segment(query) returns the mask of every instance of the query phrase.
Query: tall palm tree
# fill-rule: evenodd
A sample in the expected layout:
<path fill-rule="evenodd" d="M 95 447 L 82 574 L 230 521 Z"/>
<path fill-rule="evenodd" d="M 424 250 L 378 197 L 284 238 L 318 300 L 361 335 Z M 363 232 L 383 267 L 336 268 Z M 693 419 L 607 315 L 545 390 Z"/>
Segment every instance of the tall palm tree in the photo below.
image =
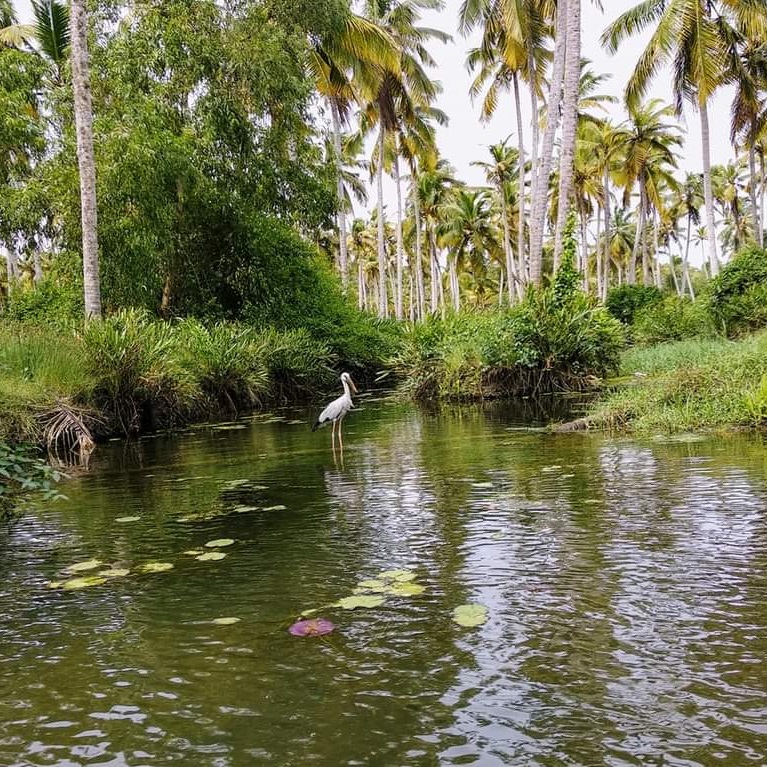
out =
<path fill-rule="evenodd" d="M 365 132 L 378 125 L 377 158 L 376 164 L 378 203 L 378 232 L 379 266 L 383 272 L 386 266 L 385 251 L 383 196 L 383 177 L 387 136 L 397 131 L 401 124 L 414 121 L 418 107 L 430 107 L 442 87 L 428 77 L 424 67 L 433 67 L 436 63 L 424 45 L 431 39 L 446 41 L 451 37 L 441 31 L 417 25 L 423 10 L 440 10 L 443 6 L 443 0 L 366 0 L 365 4 L 367 16 L 386 29 L 399 47 L 399 67 L 397 73 L 389 71 L 383 72 L 378 86 L 364 109 L 361 121 Z M 395 288 L 395 307 L 398 318 L 402 317 L 402 238 L 400 229 L 398 236 L 397 271 L 398 282 Z M 385 280 L 380 280 L 379 315 L 388 316 L 388 305 Z"/>
<path fill-rule="evenodd" d="M 700 210 L 704 203 L 702 174 L 688 173 L 678 190 L 673 208 L 678 218 L 686 218 L 686 226 L 685 247 L 682 257 L 682 285 L 687 285 L 692 300 L 695 296 L 689 274 L 689 250 L 691 242 L 692 225 L 699 226 L 701 221 Z"/>
<path fill-rule="evenodd" d="M 101 317 L 101 302 L 97 226 L 96 179 L 93 137 L 93 120 L 87 40 L 87 18 L 84 0 L 71 0 L 71 52 L 77 148 L 80 181 L 81 215 L 83 254 L 84 297 L 86 318 L 92 319 Z"/>
<path fill-rule="evenodd" d="M 508 146 L 507 139 L 502 142 L 488 146 L 491 157 L 490 161 L 476 161 L 471 164 L 484 169 L 487 180 L 495 189 L 500 205 L 503 236 L 503 245 L 507 283 L 508 301 L 513 303 L 520 287 L 521 283 L 512 251 L 510 233 L 507 188 L 517 174 L 517 168 L 519 161 L 519 155 L 517 150 Z M 518 256 L 523 254 L 518 250 Z"/>
<path fill-rule="evenodd" d="M 759 0 L 722 0 L 716 3 L 698 0 L 645 0 L 617 18 L 602 34 L 602 43 L 614 54 L 625 38 L 652 27 L 653 32 L 626 87 L 626 99 L 629 104 L 637 104 L 646 92 L 652 79 L 668 63 L 672 63 L 672 87 L 676 112 L 681 115 L 684 102 L 688 100 L 699 113 L 701 129 L 703 169 L 709 260 L 712 276 L 719 272 L 711 179 L 708 102 L 713 94 L 726 80 L 737 56 L 735 43 L 744 36 L 754 39 L 764 39 L 767 35 L 767 5 Z"/>
<path fill-rule="evenodd" d="M 497 231 L 493 221 L 493 211 L 492 198 L 488 190 L 482 189 L 477 190 L 459 189 L 444 207 L 442 214 L 444 222 L 440 230 L 441 240 L 449 250 L 448 264 L 453 307 L 456 312 L 460 310 L 460 289 L 458 275 L 461 270 L 468 269 L 478 284 L 483 281 L 488 264 L 485 256 L 498 257 L 502 250 Z"/>
<path fill-rule="evenodd" d="M 621 151 L 623 155 L 623 166 L 616 175 L 625 190 L 623 205 L 627 205 L 635 185 L 639 187 L 638 219 L 635 242 L 627 276 L 628 284 L 634 284 L 636 279 L 636 267 L 640 246 L 646 255 L 646 231 L 647 215 L 653 205 L 659 206 L 661 198 L 660 186 L 664 183 L 673 184 L 672 170 L 676 167 L 676 157 L 674 150 L 682 144 L 677 126 L 667 121 L 673 116 L 673 110 L 656 98 L 644 105 L 631 107 L 629 121 L 622 126 L 621 139 Z M 649 264 L 645 255 L 643 259 L 644 282 L 648 282 Z"/>
<path fill-rule="evenodd" d="M 310 53 L 308 66 L 318 92 L 328 103 L 331 111 L 334 158 L 337 180 L 339 247 L 339 270 L 344 290 L 348 283 L 346 223 L 346 212 L 342 174 L 342 124 L 347 122 L 351 107 L 355 103 L 361 104 L 376 85 L 383 72 L 388 71 L 396 72 L 399 66 L 399 53 L 395 42 L 387 32 L 375 22 L 350 12 L 344 20 L 344 24 L 331 35 L 314 46 Z"/>

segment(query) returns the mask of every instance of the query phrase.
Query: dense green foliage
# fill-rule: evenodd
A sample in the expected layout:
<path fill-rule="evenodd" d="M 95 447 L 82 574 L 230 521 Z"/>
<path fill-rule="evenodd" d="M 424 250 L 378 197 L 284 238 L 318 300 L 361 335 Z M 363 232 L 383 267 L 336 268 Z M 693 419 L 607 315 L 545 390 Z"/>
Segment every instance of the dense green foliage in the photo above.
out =
<path fill-rule="evenodd" d="M 767 326 L 767 251 L 753 247 L 742 252 L 731 262 L 725 266 L 719 276 L 712 281 L 709 291 L 711 313 L 717 322 L 728 336 L 735 336 Z"/>
<path fill-rule="evenodd" d="M 757 427 L 767 424 L 767 342 L 767 334 L 763 332 L 736 342 L 723 339 L 693 340 L 664 344 L 649 348 L 635 348 L 625 354 L 621 371 L 628 375 L 643 374 L 634 384 L 612 394 L 596 407 L 590 417 L 593 423 L 645 433 L 682 431 L 739 426 Z"/>
<path fill-rule="evenodd" d="M 620 323 L 592 298 L 578 288 L 579 279 L 566 248 L 562 266 L 550 287 L 542 289 L 530 288 L 521 303 L 504 311 L 493 313 L 458 315 L 413 326 L 390 365 L 404 379 L 406 387 L 417 398 L 467 399 L 586 388 L 618 367 L 623 335 Z"/>
<path fill-rule="evenodd" d="M 55 485 L 60 478 L 60 474 L 45 462 L 37 450 L 31 447 L 18 445 L 12 446 L 0 440 L 0 521 L 8 519 L 13 513 L 19 493 L 40 492 L 46 498 L 52 498 L 57 496 Z"/>
<path fill-rule="evenodd" d="M 630 332 L 633 340 L 640 344 L 651 344 L 677 340 L 715 335 L 715 327 L 705 298 L 694 301 L 671 294 L 641 308 L 635 313 Z"/>
<path fill-rule="evenodd" d="M 633 284 L 624 284 L 611 289 L 608 293 L 606 301 L 606 307 L 611 314 L 626 325 L 631 325 L 635 315 L 640 309 L 658 302 L 662 299 L 663 295 L 655 286 L 645 286 Z"/>

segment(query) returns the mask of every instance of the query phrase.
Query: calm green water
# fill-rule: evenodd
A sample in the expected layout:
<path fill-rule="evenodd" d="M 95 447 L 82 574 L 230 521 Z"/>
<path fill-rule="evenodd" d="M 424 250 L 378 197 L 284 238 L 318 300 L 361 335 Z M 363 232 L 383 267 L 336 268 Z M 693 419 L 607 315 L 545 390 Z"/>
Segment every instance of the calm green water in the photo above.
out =
<path fill-rule="evenodd" d="M 744 437 L 695 442 L 613 439 L 597 435 L 550 435 L 518 428 L 531 415 L 502 407 L 429 413 L 371 398 L 347 418 L 344 464 L 332 457 L 329 431 L 308 432 L 312 410 L 258 417 L 239 429 L 198 428 L 184 435 L 107 445 L 65 489 L 69 500 L 46 505 L 0 534 L 0 765 L 237 767 L 247 765 L 742 765 L 767 763 L 767 465 L 763 444 Z M 323 639 L 291 637 L 286 629 L 300 612 L 347 596 L 359 581 L 391 568 L 412 568 L 427 592 L 367 610 L 322 609 L 338 630 Z M 47 589 L 67 565 L 94 557 L 130 568 L 153 560 L 175 564 L 168 573 L 133 575 L 78 592 Z M 454 606 L 476 601 L 489 607 L 488 623 L 463 630 L 450 620 Z M 236 539 L 221 562 L 200 562 L 182 552 L 218 538 Z M 223 615 L 242 618 L 236 625 L 218 626 L 210 621 Z M 114 521 L 135 514 L 140 522 Z"/>

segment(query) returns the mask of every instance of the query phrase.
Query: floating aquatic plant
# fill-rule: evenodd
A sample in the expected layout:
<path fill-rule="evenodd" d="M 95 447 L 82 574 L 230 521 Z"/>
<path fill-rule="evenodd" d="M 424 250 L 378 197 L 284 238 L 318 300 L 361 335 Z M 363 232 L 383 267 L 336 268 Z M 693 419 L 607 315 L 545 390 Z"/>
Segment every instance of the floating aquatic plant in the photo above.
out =
<path fill-rule="evenodd" d="M 226 557 L 226 553 L 218 551 L 213 551 L 209 552 L 206 552 L 202 554 L 195 557 L 198 561 L 217 561 L 222 559 Z"/>
<path fill-rule="evenodd" d="M 205 553 L 203 549 L 190 549 L 192 550 L 187 550 L 183 552 L 186 555 L 196 557 L 201 555 Z"/>
<path fill-rule="evenodd" d="M 453 612 L 453 620 L 459 625 L 466 627 L 475 627 L 483 624 L 487 621 L 488 615 L 488 611 L 485 606 L 478 604 L 470 603 L 455 608 Z"/>
<path fill-rule="evenodd" d="M 380 606 L 385 603 L 385 597 L 377 595 L 355 595 L 340 599 L 335 605 L 344 609 L 351 610 L 359 608 L 372 608 Z"/>
<path fill-rule="evenodd" d="M 231 625 L 240 622 L 241 619 L 237 617 L 220 617 L 212 620 L 213 624 L 222 626 Z"/>
<path fill-rule="evenodd" d="M 418 596 L 425 592 L 425 587 L 422 585 L 410 582 L 406 582 L 404 583 L 397 583 L 389 588 L 386 593 L 387 593 L 397 596 Z"/>
<path fill-rule="evenodd" d="M 100 585 L 106 582 L 106 578 L 95 576 L 87 576 L 83 577 L 79 577 L 70 579 L 64 582 L 62 586 L 63 590 L 76 590 L 98 585 Z"/>
<path fill-rule="evenodd" d="M 331 633 L 335 627 L 331 621 L 323 618 L 313 618 L 298 621 L 289 627 L 288 632 L 295 636 L 321 636 Z"/>
<path fill-rule="evenodd" d="M 95 569 L 102 565 L 102 561 L 98 559 L 92 559 L 71 565 L 65 568 L 65 572 L 73 573 L 82 572 Z"/>
<path fill-rule="evenodd" d="M 150 562 L 139 566 L 139 571 L 146 573 L 157 573 L 169 571 L 175 567 L 172 563 L 164 562 Z"/>
<path fill-rule="evenodd" d="M 134 516 L 125 516 L 117 518 L 114 521 L 118 523 L 130 523 L 138 521 L 141 519 L 140 516 Z"/>
<path fill-rule="evenodd" d="M 222 539 L 217 539 L 206 542 L 204 545 L 209 548 L 219 548 L 229 546 L 233 544 L 234 540 L 230 538 L 220 538 Z"/>
<path fill-rule="evenodd" d="M 99 571 L 97 574 L 98 577 L 109 578 L 126 577 L 130 572 L 130 570 L 126 568 L 111 568 L 105 570 Z"/>
<path fill-rule="evenodd" d="M 263 507 L 263 511 L 278 511 L 285 510 L 288 508 L 284 505 L 280 504 L 271 506 L 265 507 Z"/>

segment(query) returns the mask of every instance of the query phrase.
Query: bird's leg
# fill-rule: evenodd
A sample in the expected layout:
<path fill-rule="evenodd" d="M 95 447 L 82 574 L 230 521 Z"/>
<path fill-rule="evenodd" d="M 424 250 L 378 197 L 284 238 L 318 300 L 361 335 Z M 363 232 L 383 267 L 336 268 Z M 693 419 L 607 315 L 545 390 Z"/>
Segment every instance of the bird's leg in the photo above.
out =
<path fill-rule="evenodd" d="M 331 429 L 332 437 L 332 448 L 335 453 L 335 441 L 336 427 L 337 421 L 333 421 L 332 424 L 332 431 Z"/>
<path fill-rule="evenodd" d="M 341 451 L 343 451 L 342 427 L 342 420 L 344 419 L 339 419 L 338 424 L 338 433 Z"/>

